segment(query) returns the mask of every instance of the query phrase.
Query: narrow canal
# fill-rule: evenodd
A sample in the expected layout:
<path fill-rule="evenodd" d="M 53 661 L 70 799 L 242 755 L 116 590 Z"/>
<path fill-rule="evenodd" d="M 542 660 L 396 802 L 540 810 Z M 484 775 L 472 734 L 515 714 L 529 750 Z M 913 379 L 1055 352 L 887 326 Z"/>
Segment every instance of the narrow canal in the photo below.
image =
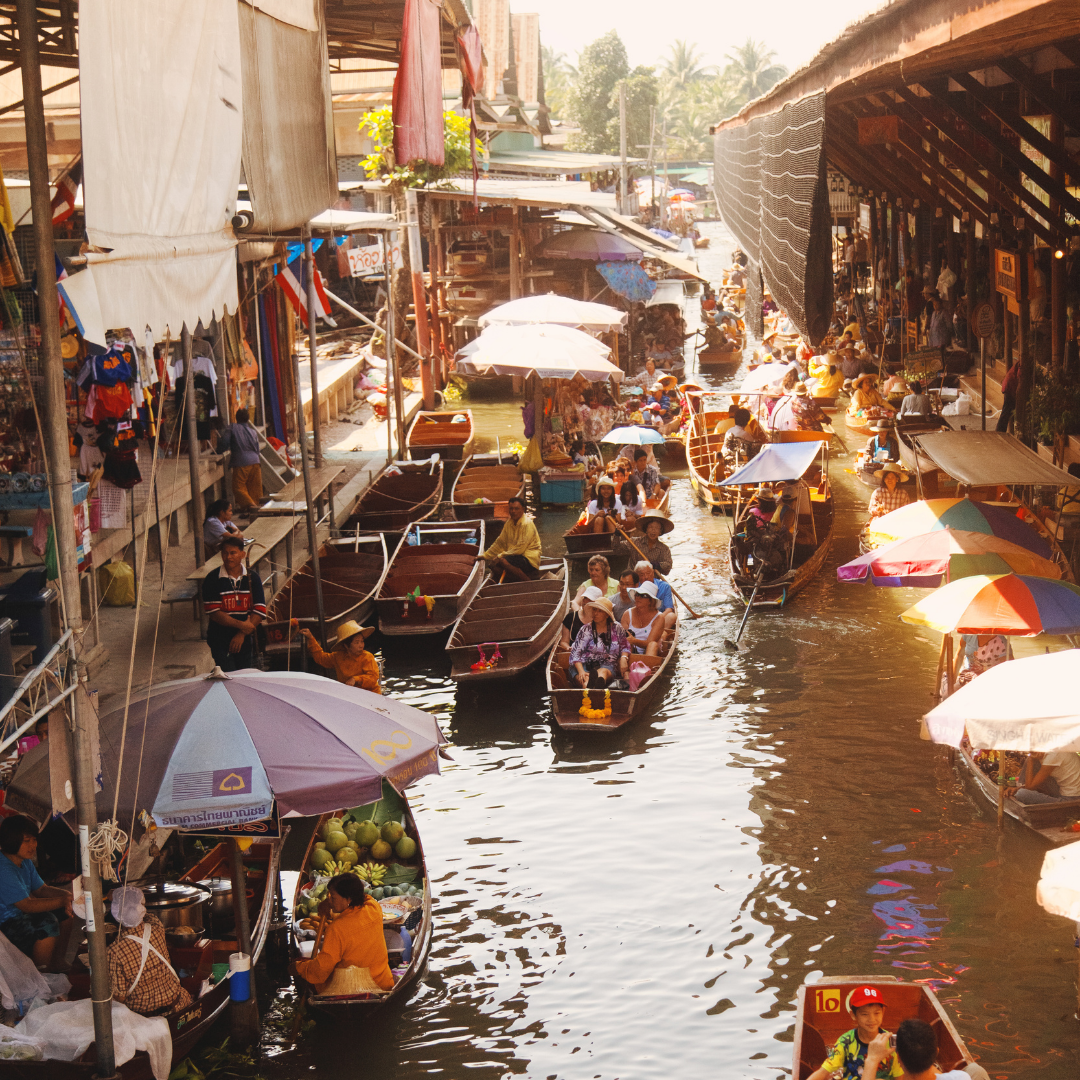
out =
<path fill-rule="evenodd" d="M 918 718 L 929 706 L 938 645 L 896 619 L 922 592 L 837 584 L 835 565 L 854 556 L 869 493 L 849 471 L 858 442 L 838 423 L 848 451 L 832 458 L 838 520 L 832 553 L 817 581 L 782 610 L 752 614 L 739 654 L 724 651 L 743 611 L 724 579 L 729 524 L 695 502 L 684 470 L 672 469 L 673 581 L 701 618 L 685 621 L 670 686 L 654 714 L 612 735 L 568 738 L 552 729 L 540 671 L 496 692 L 456 692 L 441 647 L 385 649 L 386 692 L 440 716 L 455 759 L 411 790 L 437 900 L 435 938 L 427 976 L 404 1006 L 383 1012 L 363 1030 L 317 1027 L 294 1045 L 283 1032 L 289 993 L 280 995 L 266 1039 L 265 1077 L 394 1077 L 664 1078 L 775 1078 L 790 1074 L 796 987 L 822 974 L 891 975 L 932 984 L 969 1045 L 993 1077 L 1075 1080 L 1080 1071 L 1072 926 L 1039 908 L 1034 891 L 1045 846 L 1011 821 L 1002 833 L 938 748 L 918 738 Z M 521 433 L 516 403 L 472 402 L 482 434 Z M 561 535 L 574 515 L 543 510 L 537 517 L 547 554 L 563 555 Z M 723 227 L 710 226 L 715 249 L 703 264 L 716 279 L 728 260 Z"/>

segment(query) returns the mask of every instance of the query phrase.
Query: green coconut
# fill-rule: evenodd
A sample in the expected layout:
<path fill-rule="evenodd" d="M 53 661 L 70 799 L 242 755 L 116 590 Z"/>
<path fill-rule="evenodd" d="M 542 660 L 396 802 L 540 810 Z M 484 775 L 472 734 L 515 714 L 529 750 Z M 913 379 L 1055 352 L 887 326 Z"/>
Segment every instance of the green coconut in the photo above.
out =
<path fill-rule="evenodd" d="M 311 861 L 313 868 L 320 871 L 329 863 L 334 859 L 332 855 L 325 847 L 314 850 Z"/>
<path fill-rule="evenodd" d="M 356 833 L 359 828 L 359 823 L 355 821 L 349 820 L 344 826 L 343 830 L 348 838 L 353 841 L 356 837 Z"/>
<path fill-rule="evenodd" d="M 341 818 L 334 818 L 329 819 L 320 826 L 320 837 L 325 841 L 328 837 L 328 833 L 332 831 L 341 831 L 343 827 Z"/>
<path fill-rule="evenodd" d="M 370 848 L 376 841 L 380 839 L 380 832 L 378 826 L 374 824 L 371 820 L 367 820 L 360 823 L 353 838 L 358 843 L 360 847 L 366 847 Z"/>
<path fill-rule="evenodd" d="M 329 851 L 335 854 L 348 844 L 348 839 L 344 832 L 333 832 L 328 834 L 326 842 L 326 846 Z"/>
<path fill-rule="evenodd" d="M 393 821 L 388 821 L 381 827 L 381 836 L 382 840 L 391 845 L 395 845 L 404 835 L 405 832 L 403 827 L 399 822 Z"/>
<path fill-rule="evenodd" d="M 395 854 L 400 858 L 405 859 L 413 858 L 417 850 L 417 846 L 416 841 L 407 836 L 403 836 L 394 847 Z"/>

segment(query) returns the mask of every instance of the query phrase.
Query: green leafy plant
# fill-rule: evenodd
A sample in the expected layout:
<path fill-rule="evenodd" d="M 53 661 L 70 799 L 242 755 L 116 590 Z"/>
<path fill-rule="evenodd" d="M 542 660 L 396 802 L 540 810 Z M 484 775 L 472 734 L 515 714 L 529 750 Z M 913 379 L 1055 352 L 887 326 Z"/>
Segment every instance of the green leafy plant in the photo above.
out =
<path fill-rule="evenodd" d="M 1046 445 L 1052 445 L 1056 439 L 1066 436 L 1080 434 L 1080 388 L 1036 365 L 1029 401 L 1032 434 Z"/>
<path fill-rule="evenodd" d="M 470 141 L 470 118 L 451 112 L 444 112 L 445 162 L 440 167 L 420 160 L 403 163 L 396 162 L 393 145 L 393 117 L 391 107 L 371 111 L 359 124 L 359 133 L 370 136 L 374 145 L 372 153 L 362 159 L 360 163 L 369 179 L 384 179 L 401 188 L 443 186 L 453 176 L 471 170 Z M 476 147 L 478 156 L 482 156 L 483 148 L 477 140 Z"/>

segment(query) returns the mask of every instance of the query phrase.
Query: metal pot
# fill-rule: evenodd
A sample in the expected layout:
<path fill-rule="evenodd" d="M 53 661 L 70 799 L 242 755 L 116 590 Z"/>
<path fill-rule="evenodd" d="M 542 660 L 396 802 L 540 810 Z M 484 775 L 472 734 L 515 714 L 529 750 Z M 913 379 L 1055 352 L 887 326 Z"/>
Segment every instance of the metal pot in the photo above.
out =
<path fill-rule="evenodd" d="M 188 926 L 200 934 L 203 929 L 203 906 L 210 898 L 210 890 L 199 884 L 187 882 L 163 882 L 160 888 L 156 881 L 146 879 L 132 883 L 143 891 L 147 912 L 156 916 L 164 927 Z"/>
<path fill-rule="evenodd" d="M 233 890 L 231 878 L 226 877 L 217 877 L 203 880 L 197 883 L 210 893 L 210 912 L 213 920 L 231 920 L 233 916 Z"/>

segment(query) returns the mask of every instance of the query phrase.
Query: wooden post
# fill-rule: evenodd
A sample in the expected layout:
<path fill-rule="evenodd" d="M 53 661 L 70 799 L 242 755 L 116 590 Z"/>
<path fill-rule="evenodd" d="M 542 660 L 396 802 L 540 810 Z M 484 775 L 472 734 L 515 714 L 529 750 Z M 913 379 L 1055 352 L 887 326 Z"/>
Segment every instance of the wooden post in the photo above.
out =
<path fill-rule="evenodd" d="M 406 228 L 414 309 L 416 321 L 417 348 L 422 357 L 420 364 L 422 389 L 425 410 L 434 409 L 434 386 L 432 378 L 431 345 L 427 317 L 427 307 L 423 281 L 423 261 L 421 244 L 417 193 L 415 188 L 407 188 L 406 193 L 406 205 L 407 215 Z"/>
<path fill-rule="evenodd" d="M 438 283 L 440 272 L 439 248 L 440 240 L 434 200 L 428 203 L 431 210 L 431 227 L 428 234 L 429 244 L 429 285 L 428 300 L 430 305 L 429 330 L 433 363 L 433 376 L 436 390 L 441 390 L 445 387 L 447 378 L 446 361 L 441 322 L 439 314 Z"/>
<path fill-rule="evenodd" d="M 202 523 L 205 508 L 202 497 L 199 471 L 199 446 L 197 434 L 195 395 L 192 371 L 192 348 L 190 332 L 185 323 L 182 327 L 181 336 L 185 385 L 184 413 L 185 427 L 188 443 L 188 450 L 192 526 L 196 566 L 201 567 L 205 561 Z M 296 393 L 299 399 L 299 388 Z"/>
<path fill-rule="evenodd" d="M 947 646 L 949 639 L 949 634 L 943 634 L 938 660 L 934 685 L 933 694 L 937 701 L 943 700 L 941 692 L 941 681 L 946 660 Z"/>
<path fill-rule="evenodd" d="M 946 646 L 947 684 L 948 696 L 951 696 L 954 691 L 955 686 L 954 679 L 954 651 L 952 634 L 947 634 Z"/>
<path fill-rule="evenodd" d="M 1030 401 L 1034 378 L 1034 352 L 1031 341 L 1028 263 L 1028 243 L 1025 229 L 1019 232 L 1017 276 L 1018 308 L 1017 331 L 1018 361 L 1020 365 L 1016 399 L 1016 428 L 1021 439 L 1029 444 L 1033 436 L 1030 409 Z"/>
<path fill-rule="evenodd" d="M 235 838 L 228 841 L 230 848 L 230 867 L 235 927 L 239 952 L 251 958 L 250 920 L 247 905 L 245 872 L 238 842 Z M 260 1026 L 254 979 L 254 964 L 252 960 L 250 995 L 245 1002 L 230 1001 L 230 1042 L 233 1049 L 244 1049 L 258 1044 L 260 1036 Z M 267 881 L 266 888 L 272 887 Z"/>
<path fill-rule="evenodd" d="M 1004 829 L 1005 811 L 1004 807 L 1005 803 L 1005 750 L 998 750 L 998 792 L 997 825 L 999 829 Z"/>
<path fill-rule="evenodd" d="M 1050 280 L 1051 302 L 1051 363 L 1054 379 L 1060 379 L 1063 372 L 1066 347 L 1065 256 L 1067 249 L 1067 237 L 1056 233 L 1051 250 L 1051 269 Z M 1061 116 L 1052 112 L 1050 120 L 1050 141 L 1064 149 L 1064 128 Z M 1050 162 L 1049 175 L 1060 182 L 1065 182 L 1064 171 L 1058 163 Z M 1059 213 L 1064 213 L 1057 200 L 1051 200 L 1051 209 Z M 1055 254 L 1059 251 L 1063 252 L 1061 259 Z"/>
<path fill-rule="evenodd" d="M 512 224 L 509 240 L 509 283 L 511 300 L 521 297 L 520 232 L 519 208 L 515 205 L 511 208 Z"/>
<path fill-rule="evenodd" d="M 319 398 L 317 364 L 317 323 L 315 310 L 316 306 L 316 268 L 314 260 L 310 226 L 305 226 L 303 230 L 304 244 L 304 259 L 307 269 L 306 294 L 308 343 L 311 393 L 312 426 L 316 467 L 321 467 L 323 463 L 321 436 L 321 404 Z M 302 446 L 306 446 L 306 433 L 304 413 L 301 403 L 301 391 L 297 374 L 296 393 L 299 408 L 298 413 L 298 439 Z"/>

